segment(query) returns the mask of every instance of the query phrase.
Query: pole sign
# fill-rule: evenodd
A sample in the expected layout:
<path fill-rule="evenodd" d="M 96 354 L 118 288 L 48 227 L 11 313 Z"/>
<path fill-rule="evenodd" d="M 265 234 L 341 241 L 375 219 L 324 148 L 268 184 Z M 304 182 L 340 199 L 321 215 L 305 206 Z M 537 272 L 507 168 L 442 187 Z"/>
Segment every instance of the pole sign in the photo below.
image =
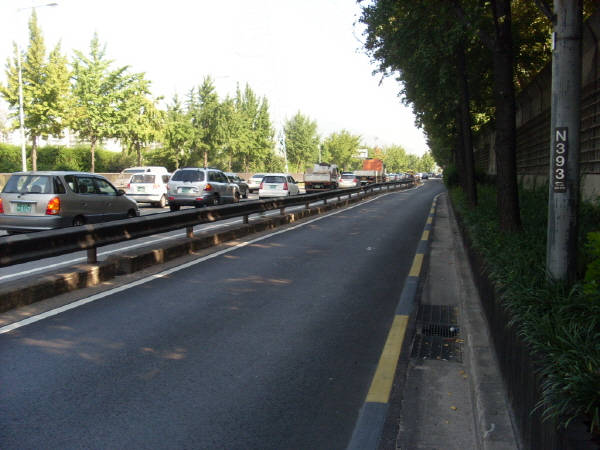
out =
<path fill-rule="evenodd" d="M 555 134 L 553 154 L 553 193 L 567 193 L 567 188 L 566 178 L 567 172 L 567 157 L 569 148 L 568 135 L 568 127 L 555 127 Z"/>

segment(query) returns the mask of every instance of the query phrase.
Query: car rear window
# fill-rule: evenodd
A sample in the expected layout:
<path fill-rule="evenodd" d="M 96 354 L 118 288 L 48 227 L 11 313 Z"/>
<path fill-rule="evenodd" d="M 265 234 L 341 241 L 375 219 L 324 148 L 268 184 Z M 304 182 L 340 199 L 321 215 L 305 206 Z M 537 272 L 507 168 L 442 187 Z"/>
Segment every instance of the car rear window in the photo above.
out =
<path fill-rule="evenodd" d="M 204 181 L 204 172 L 197 170 L 182 170 L 175 172 L 171 179 L 172 181 L 193 182 Z"/>
<path fill-rule="evenodd" d="M 286 178 L 282 176 L 266 176 L 263 178 L 263 182 L 266 183 L 286 183 Z"/>
<path fill-rule="evenodd" d="M 155 175 L 141 174 L 135 174 L 137 175 L 133 175 L 130 181 L 130 183 L 144 183 L 153 184 L 155 181 Z"/>
<path fill-rule="evenodd" d="M 5 193 L 53 193 L 53 184 L 52 177 L 47 175 L 12 175 L 9 179 L 2 192 Z"/>
<path fill-rule="evenodd" d="M 355 177 L 355 175 L 353 174 L 343 174 L 341 178 L 344 179 L 354 179 Z"/>

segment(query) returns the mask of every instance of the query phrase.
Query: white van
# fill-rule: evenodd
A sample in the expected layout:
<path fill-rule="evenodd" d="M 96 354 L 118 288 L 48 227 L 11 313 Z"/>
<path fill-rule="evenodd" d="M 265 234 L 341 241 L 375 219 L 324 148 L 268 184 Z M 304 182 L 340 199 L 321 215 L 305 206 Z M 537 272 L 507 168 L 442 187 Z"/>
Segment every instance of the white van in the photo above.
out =
<path fill-rule="evenodd" d="M 126 189 L 132 175 L 136 173 L 152 172 L 157 173 L 169 173 L 166 167 L 154 166 L 141 166 L 139 167 L 133 167 L 124 169 L 118 176 L 115 183 L 116 187 L 120 189 Z"/>

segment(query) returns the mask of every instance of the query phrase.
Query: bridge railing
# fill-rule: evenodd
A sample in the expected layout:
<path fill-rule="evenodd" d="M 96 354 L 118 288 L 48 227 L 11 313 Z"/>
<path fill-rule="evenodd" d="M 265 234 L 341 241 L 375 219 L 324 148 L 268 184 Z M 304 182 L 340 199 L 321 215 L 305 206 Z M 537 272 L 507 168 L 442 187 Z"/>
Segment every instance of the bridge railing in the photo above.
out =
<path fill-rule="evenodd" d="M 266 200 L 257 200 L 234 204 L 184 210 L 119 220 L 98 224 L 64 228 L 46 231 L 0 237 L 0 267 L 4 267 L 80 251 L 86 250 L 88 263 L 95 263 L 97 259 L 97 248 L 118 243 L 176 230 L 185 229 L 188 237 L 193 237 L 193 227 L 199 225 L 243 216 L 243 222 L 247 224 L 250 215 L 278 209 L 283 215 L 286 208 L 301 205 L 308 209 L 311 203 L 326 202 L 331 199 L 355 195 L 369 195 L 385 189 L 405 188 L 413 185 L 412 181 L 404 180 L 396 182 L 373 184 L 361 187 Z"/>

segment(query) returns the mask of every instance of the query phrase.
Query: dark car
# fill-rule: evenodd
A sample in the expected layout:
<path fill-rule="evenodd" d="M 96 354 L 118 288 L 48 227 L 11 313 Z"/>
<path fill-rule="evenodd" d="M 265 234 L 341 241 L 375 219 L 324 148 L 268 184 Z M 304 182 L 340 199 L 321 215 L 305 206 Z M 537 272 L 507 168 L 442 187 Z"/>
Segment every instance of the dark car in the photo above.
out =
<path fill-rule="evenodd" d="M 244 199 L 248 198 L 249 191 L 249 187 L 245 180 L 240 178 L 237 174 L 233 173 L 225 173 L 225 174 L 228 178 L 230 182 L 237 184 L 239 188 L 240 194 Z"/>

